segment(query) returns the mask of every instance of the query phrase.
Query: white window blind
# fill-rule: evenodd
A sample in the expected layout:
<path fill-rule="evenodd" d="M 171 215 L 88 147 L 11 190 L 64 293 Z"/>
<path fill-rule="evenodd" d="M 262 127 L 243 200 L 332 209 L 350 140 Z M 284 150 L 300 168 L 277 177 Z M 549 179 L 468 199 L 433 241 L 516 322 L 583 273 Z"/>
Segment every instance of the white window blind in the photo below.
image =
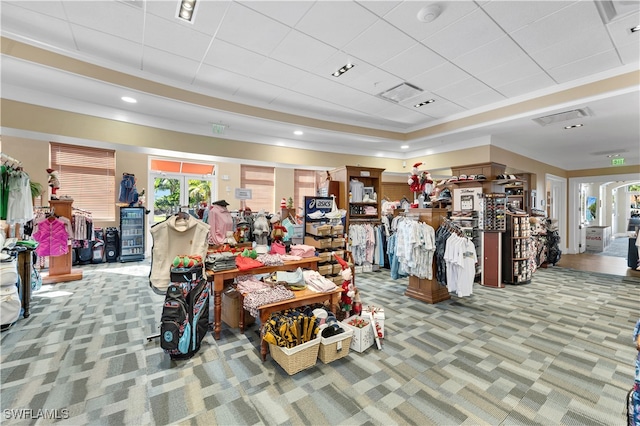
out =
<path fill-rule="evenodd" d="M 58 198 L 62 195 L 68 195 L 74 199 L 73 206 L 91 212 L 93 220 L 115 221 L 115 193 L 116 189 L 115 168 L 115 151 L 103 149 L 63 144 L 50 142 L 51 158 L 51 168 L 57 171 L 59 175 L 60 187 L 57 192 Z"/>
<path fill-rule="evenodd" d="M 273 167 L 268 167 L 241 165 L 241 187 L 245 189 L 252 189 L 252 199 L 246 201 L 246 206 L 250 208 L 254 213 L 262 209 L 266 212 L 274 212 L 274 200 L 275 194 L 274 189 L 275 175 L 275 171 Z"/>
<path fill-rule="evenodd" d="M 304 208 L 304 196 L 316 196 L 317 180 L 318 172 L 311 170 L 304 170 L 294 169 L 294 208 L 300 207 Z"/>

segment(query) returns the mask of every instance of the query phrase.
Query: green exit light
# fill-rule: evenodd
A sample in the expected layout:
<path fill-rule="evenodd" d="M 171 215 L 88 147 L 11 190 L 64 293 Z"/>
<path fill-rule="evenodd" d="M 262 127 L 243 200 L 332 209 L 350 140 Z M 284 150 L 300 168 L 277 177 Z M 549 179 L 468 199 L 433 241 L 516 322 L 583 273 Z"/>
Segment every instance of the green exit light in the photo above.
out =
<path fill-rule="evenodd" d="M 613 158 L 611 161 L 613 166 L 617 166 L 624 165 L 624 158 Z"/>

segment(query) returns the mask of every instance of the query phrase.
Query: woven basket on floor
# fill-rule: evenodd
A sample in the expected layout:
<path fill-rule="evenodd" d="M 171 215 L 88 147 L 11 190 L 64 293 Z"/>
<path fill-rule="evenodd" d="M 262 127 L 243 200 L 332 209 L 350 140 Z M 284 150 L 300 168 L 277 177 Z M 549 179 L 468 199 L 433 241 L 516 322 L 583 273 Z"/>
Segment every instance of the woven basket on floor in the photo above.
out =
<path fill-rule="evenodd" d="M 321 338 L 320 346 L 318 353 L 318 357 L 322 362 L 326 364 L 344 357 L 348 355 L 350 349 L 351 341 L 353 337 L 353 330 L 347 327 L 344 327 L 340 326 L 345 330 L 343 333 L 327 338 Z"/>
<path fill-rule="evenodd" d="M 270 344 L 269 345 L 271 357 L 290 375 L 295 374 L 303 370 L 314 366 L 317 360 L 320 341 L 320 337 L 317 337 L 310 341 L 291 348 L 285 348 Z"/>

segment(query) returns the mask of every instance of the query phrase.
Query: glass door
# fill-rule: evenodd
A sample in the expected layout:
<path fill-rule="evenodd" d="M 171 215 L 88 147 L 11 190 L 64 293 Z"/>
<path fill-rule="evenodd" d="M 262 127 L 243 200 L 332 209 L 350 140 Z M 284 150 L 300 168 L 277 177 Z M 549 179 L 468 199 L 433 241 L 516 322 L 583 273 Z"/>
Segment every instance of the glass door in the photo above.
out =
<path fill-rule="evenodd" d="M 153 220 L 151 225 L 163 221 L 169 216 L 178 212 L 183 208 L 188 207 L 190 213 L 199 218 L 199 211 L 212 202 L 215 190 L 214 180 L 213 176 L 205 178 L 199 175 L 155 173 L 152 173 L 151 176 L 153 180 L 153 190 L 149 204 Z"/>

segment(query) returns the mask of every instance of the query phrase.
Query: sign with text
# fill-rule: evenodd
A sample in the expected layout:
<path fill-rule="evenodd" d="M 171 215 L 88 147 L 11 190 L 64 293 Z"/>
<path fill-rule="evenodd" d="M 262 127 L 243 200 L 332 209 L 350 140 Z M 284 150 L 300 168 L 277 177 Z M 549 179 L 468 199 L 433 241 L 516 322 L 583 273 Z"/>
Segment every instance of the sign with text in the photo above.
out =
<path fill-rule="evenodd" d="M 252 191 L 251 189 L 241 188 L 236 188 L 235 191 L 235 198 L 241 200 L 248 200 L 252 199 Z"/>

